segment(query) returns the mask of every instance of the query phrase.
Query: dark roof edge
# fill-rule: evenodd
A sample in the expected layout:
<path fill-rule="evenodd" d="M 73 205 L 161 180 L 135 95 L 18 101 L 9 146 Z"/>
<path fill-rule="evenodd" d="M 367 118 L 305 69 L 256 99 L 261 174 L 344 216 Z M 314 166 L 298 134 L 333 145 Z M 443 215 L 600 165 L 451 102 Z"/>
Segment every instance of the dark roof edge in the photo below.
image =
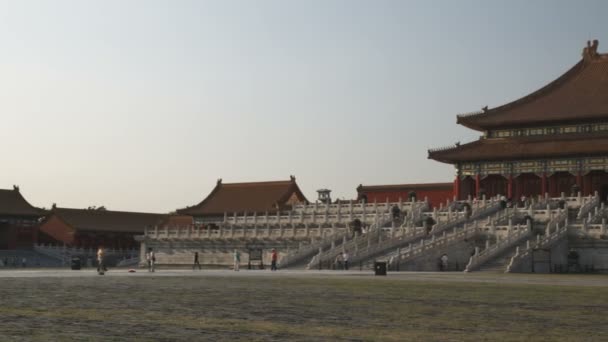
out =
<path fill-rule="evenodd" d="M 426 189 L 449 188 L 453 188 L 453 182 L 443 182 L 441 183 L 420 183 L 406 184 L 384 185 L 362 185 L 356 189 L 359 192 L 379 190 L 401 189 L 405 190 L 418 189 Z"/>

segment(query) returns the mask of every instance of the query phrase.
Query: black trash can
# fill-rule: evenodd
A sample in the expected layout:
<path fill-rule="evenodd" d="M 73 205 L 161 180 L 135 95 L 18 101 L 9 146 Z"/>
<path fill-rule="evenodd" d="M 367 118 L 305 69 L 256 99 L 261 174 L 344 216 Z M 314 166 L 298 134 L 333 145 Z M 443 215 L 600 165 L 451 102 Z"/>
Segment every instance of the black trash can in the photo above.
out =
<path fill-rule="evenodd" d="M 80 258 L 76 257 L 73 257 L 71 260 L 71 269 L 74 270 L 80 270 L 81 268 L 81 262 Z"/>
<path fill-rule="evenodd" d="M 376 277 L 377 276 L 386 276 L 387 274 L 387 263 L 385 262 L 374 262 L 374 268 Z"/>

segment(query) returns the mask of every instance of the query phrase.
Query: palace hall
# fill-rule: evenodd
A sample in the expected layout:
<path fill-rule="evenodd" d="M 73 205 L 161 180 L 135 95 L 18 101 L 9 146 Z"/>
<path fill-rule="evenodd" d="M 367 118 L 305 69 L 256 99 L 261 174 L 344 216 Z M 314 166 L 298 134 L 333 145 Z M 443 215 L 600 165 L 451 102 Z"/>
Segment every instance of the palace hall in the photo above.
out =
<path fill-rule="evenodd" d="M 458 115 L 456 123 L 484 133 L 479 140 L 454 146 L 428 150 L 428 158 L 454 165 L 457 173 L 454 181 L 453 194 L 459 199 L 473 197 L 502 195 L 514 199 L 545 194 L 553 197 L 581 192 L 584 196 L 598 192 L 604 201 L 608 193 L 608 55 L 598 53 L 598 40 L 587 43 L 582 54 L 582 59 L 561 76 L 540 89 L 522 98 L 495 108 L 484 107 L 480 112 Z"/>

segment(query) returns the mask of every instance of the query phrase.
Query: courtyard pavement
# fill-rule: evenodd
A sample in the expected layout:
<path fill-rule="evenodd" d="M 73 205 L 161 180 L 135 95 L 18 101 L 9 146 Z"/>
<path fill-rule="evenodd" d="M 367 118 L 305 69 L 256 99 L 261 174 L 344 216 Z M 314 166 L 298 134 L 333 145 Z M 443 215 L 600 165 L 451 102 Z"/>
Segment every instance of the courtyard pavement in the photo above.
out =
<path fill-rule="evenodd" d="M 184 269 L 169 269 L 159 268 L 153 273 L 138 268 L 133 272 L 129 272 L 129 269 L 117 268 L 108 271 L 103 277 L 237 277 L 275 277 L 298 278 L 341 278 L 364 279 L 374 278 L 380 280 L 384 279 L 427 282 L 442 282 L 446 283 L 457 282 L 467 282 L 501 284 L 523 284 L 577 286 L 608 286 L 608 274 L 512 274 L 488 273 L 438 272 L 389 272 L 387 276 L 375 276 L 372 271 L 346 270 L 281 270 L 273 272 L 269 270 L 249 270 L 243 269 L 237 272 L 231 270 L 211 269 L 196 270 Z M 31 278 L 54 277 L 70 278 L 87 277 L 100 277 L 94 269 L 71 270 L 67 269 L 50 269 L 0 269 L 0 278 Z"/>

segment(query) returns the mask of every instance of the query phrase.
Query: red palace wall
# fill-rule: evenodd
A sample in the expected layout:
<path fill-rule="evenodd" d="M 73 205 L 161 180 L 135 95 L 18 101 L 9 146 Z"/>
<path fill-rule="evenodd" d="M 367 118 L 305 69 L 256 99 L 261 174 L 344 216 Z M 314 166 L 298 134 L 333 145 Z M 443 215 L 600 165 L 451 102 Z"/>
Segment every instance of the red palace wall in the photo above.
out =
<path fill-rule="evenodd" d="M 383 203 L 387 201 L 387 197 L 389 202 L 398 202 L 400 197 L 404 201 L 408 201 L 408 195 L 411 190 L 415 192 L 418 200 L 422 200 L 426 197 L 429 202 L 431 207 L 439 207 L 440 203 L 445 203 L 449 200 L 453 200 L 453 188 L 427 189 L 419 188 L 417 189 L 389 191 L 391 190 L 377 191 L 364 191 L 359 195 L 365 194 L 367 197 L 367 202 L 372 203 L 375 201 L 379 203 Z"/>

